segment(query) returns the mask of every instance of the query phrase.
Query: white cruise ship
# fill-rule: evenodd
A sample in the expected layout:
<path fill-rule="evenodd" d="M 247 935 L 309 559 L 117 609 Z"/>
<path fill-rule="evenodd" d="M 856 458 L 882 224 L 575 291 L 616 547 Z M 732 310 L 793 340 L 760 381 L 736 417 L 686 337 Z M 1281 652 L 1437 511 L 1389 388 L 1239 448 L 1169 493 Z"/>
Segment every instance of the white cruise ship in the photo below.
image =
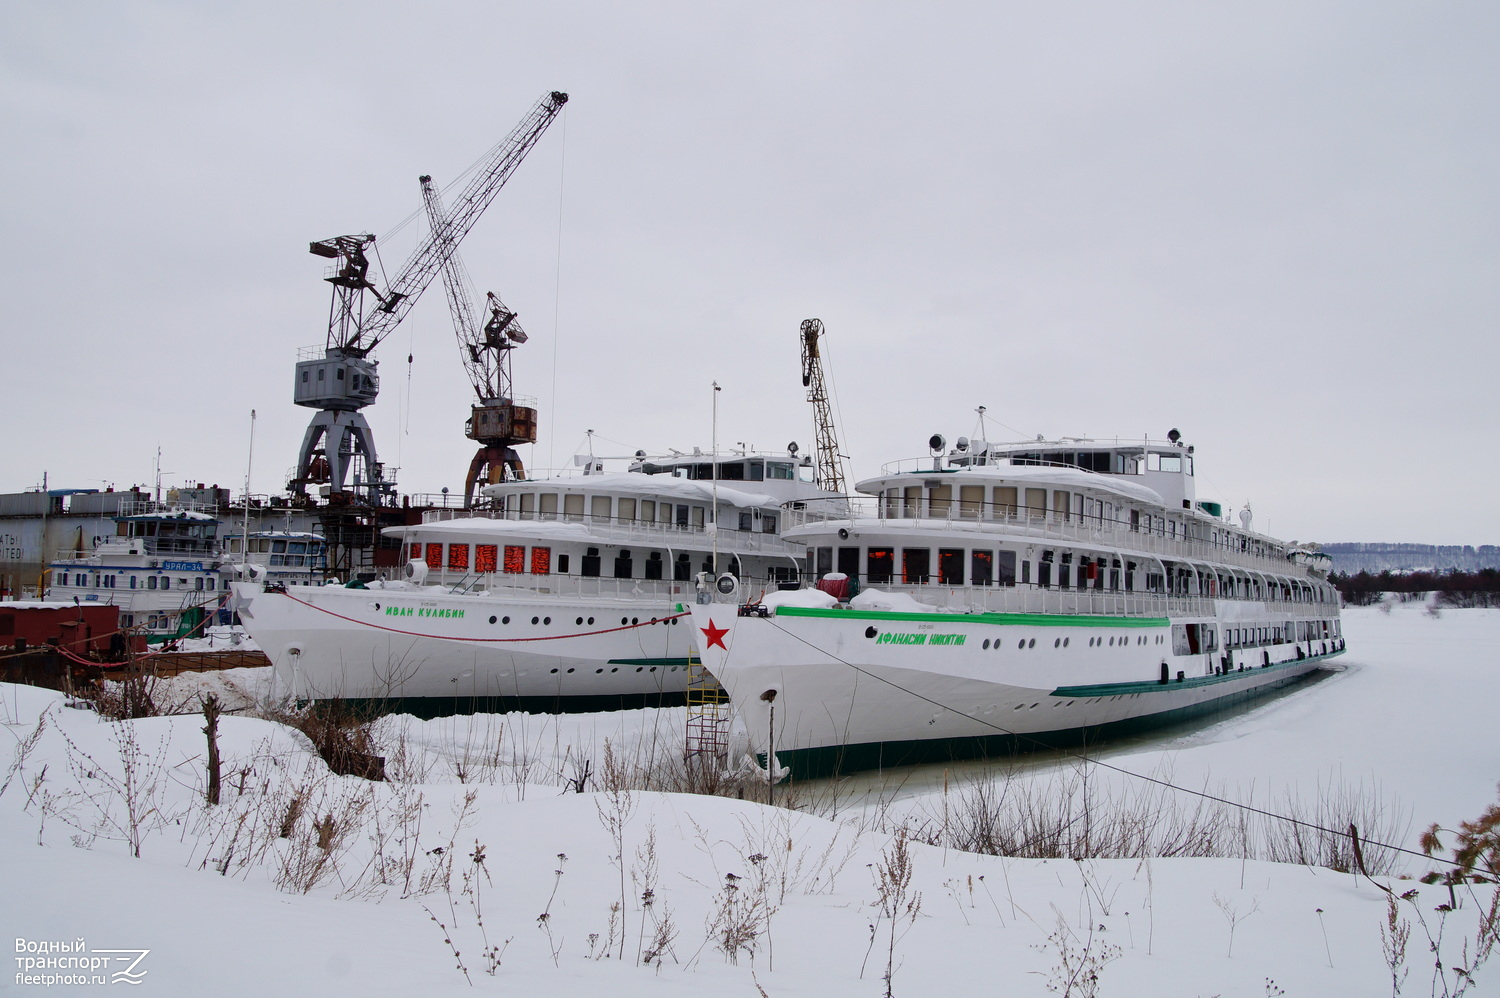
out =
<path fill-rule="evenodd" d="M 815 500 L 785 509 L 784 537 L 805 548 L 819 591 L 691 605 L 705 665 L 727 690 L 758 757 L 773 754 L 807 773 L 892 764 L 935 755 L 972 755 L 986 750 L 989 739 L 1097 729 L 1176 717 L 1291 682 L 1343 650 L 1338 593 L 1327 580 L 1328 559 L 1307 546 L 1290 545 L 1253 531 L 1248 508 L 1233 523 L 1218 504 L 1196 498 L 1195 456 L 1175 430 L 1162 442 L 1039 441 L 1007 446 L 965 441 L 946 453 L 941 436 L 931 440 L 934 457 L 900 462 L 856 486 L 864 498 L 831 504 Z"/>
<path fill-rule="evenodd" d="M 798 584 L 803 547 L 782 537 L 783 505 L 831 498 L 809 481 L 810 463 L 793 452 L 769 455 L 744 452 L 714 459 L 703 453 L 637 459 L 626 473 L 606 473 L 501 482 L 484 488 L 495 508 L 477 511 L 430 510 L 421 523 L 384 531 L 404 546 L 400 575 L 362 585 L 298 589 L 238 582 L 241 620 L 296 696 L 318 699 L 335 697 L 432 701 L 405 707 L 423 712 L 486 706 L 588 709 L 679 702 L 687 686 L 694 634 L 679 604 L 691 598 L 698 574 L 729 570 L 761 591 Z"/>

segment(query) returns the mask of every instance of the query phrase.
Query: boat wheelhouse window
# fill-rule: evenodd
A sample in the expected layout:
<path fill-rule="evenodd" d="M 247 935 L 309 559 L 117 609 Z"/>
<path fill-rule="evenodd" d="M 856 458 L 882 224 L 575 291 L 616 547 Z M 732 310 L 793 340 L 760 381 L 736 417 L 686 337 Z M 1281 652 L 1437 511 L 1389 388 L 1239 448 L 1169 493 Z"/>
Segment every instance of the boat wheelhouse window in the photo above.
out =
<path fill-rule="evenodd" d="M 949 514 L 952 498 L 952 486 L 944 484 L 930 488 L 929 517 L 946 518 Z"/>
<path fill-rule="evenodd" d="M 633 578 L 633 561 L 629 550 L 621 549 L 614 560 L 614 577 L 618 579 L 628 579 Z"/>
<path fill-rule="evenodd" d="M 570 566 L 570 556 L 567 554 L 559 554 L 557 557 L 556 571 L 560 574 L 568 574 Z"/>
<path fill-rule="evenodd" d="M 641 500 L 639 504 L 640 518 L 643 521 L 649 523 L 654 522 L 656 518 L 656 504 L 654 500 Z"/>
<path fill-rule="evenodd" d="M 498 546 L 494 544 L 475 544 L 475 571 L 479 574 L 487 574 L 496 572 L 498 562 Z"/>
<path fill-rule="evenodd" d="M 746 470 L 744 462 L 732 462 L 728 463 L 720 463 L 719 468 L 719 480 L 740 481 L 746 480 Z"/>
<path fill-rule="evenodd" d="M 960 549 L 939 549 L 938 557 L 939 584 L 959 586 L 964 584 L 964 551 Z"/>
<path fill-rule="evenodd" d="M 925 548 L 902 548 L 902 580 L 904 584 L 913 585 L 923 585 L 928 583 L 930 576 L 930 550 Z"/>
<path fill-rule="evenodd" d="M 965 518 L 976 519 L 980 516 L 984 499 L 984 486 L 964 485 L 959 489 L 960 503 L 960 515 Z"/>
<path fill-rule="evenodd" d="M 816 551 L 816 573 L 815 577 L 819 578 L 833 571 L 833 549 L 829 547 L 818 547 Z"/>
<path fill-rule="evenodd" d="M 535 508 L 536 494 L 527 492 L 520 495 L 519 510 L 522 519 L 531 519 Z"/>
<path fill-rule="evenodd" d="M 1050 550 L 1043 550 L 1037 570 L 1037 585 L 1048 588 L 1052 583 L 1052 576 L 1054 560 L 1054 552 Z"/>
<path fill-rule="evenodd" d="M 920 512 L 922 497 L 922 486 L 909 486 L 904 489 L 904 502 L 903 517 L 914 518 L 920 516 Z"/>
<path fill-rule="evenodd" d="M 1032 517 L 1043 517 L 1046 512 L 1046 490 L 1027 488 L 1025 492 L 1026 505 L 1028 515 Z"/>
<path fill-rule="evenodd" d="M 677 504 L 675 514 L 675 524 L 679 527 L 684 528 L 688 525 L 689 507 L 684 504 Z"/>
<path fill-rule="evenodd" d="M 1063 491 L 1053 491 L 1053 508 L 1056 520 L 1067 521 L 1071 519 L 1071 506 L 1070 493 Z"/>
<path fill-rule="evenodd" d="M 317 372 L 317 380 L 321 381 L 325 381 L 325 369 L 319 368 Z"/>
<path fill-rule="evenodd" d="M 160 581 L 160 589 L 171 589 L 171 577 L 163 576 Z"/>
<path fill-rule="evenodd" d="M 569 520 L 581 520 L 584 513 L 584 495 L 568 494 L 563 497 L 564 503 L 563 507 L 564 519 Z"/>
<path fill-rule="evenodd" d="M 195 588 L 198 592 L 203 590 L 203 578 L 198 576 L 195 580 Z M 113 577 L 105 580 L 112 588 Z"/>
<path fill-rule="evenodd" d="M 601 561 L 598 548 L 589 547 L 581 558 L 581 575 L 585 577 L 599 577 L 601 573 Z"/>
<path fill-rule="evenodd" d="M 674 581 L 687 581 L 691 580 L 692 574 L 690 555 L 686 551 L 678 554 L 673 567 L 673 577 Z"/>
<path fill-rule="evenodd" d="M 1159 471 L 1166 472 L 1180 473 L 1182 470 L 1182 457 L 1179 455 L 1160 455 L 1159 462 Z"/>
<path fill-rule="evenodd" d="M 777 526 L 778 518 L 776 514 L 763 514 L 761 520 L 762 528 L 762 532 L 773 534 L 777 533 Z"/>
<path fill-rule="evenodd" d="M 900 517 L 901 491 L 893 488 L 882 492 L 883 501 L 882 506 L 882 516 L 889 518 Z"/>
<path fill-rule="evenodd" d="M 660 551 L 650 551 L 644 564 L 644 578 L 648 580 L 661 580 L 663 576 L 663 561 Z"/>
<path fill-rule="evenodd" d="M 764 459 L 753 459 L 748 462 L 749 480 L 756 481 L 762 481 L 766 476 L 766 471 Z"/>
<path fill-rule="evenodd" d="M 592 496 L 591 501 L 591 506 L 590 510 L 592 518 L 595 522 L 608 521 L 611 515 L 611 500 L 609 496 Z"/>
<path fill-rule="evenodd" d="M 783 462 L 769 462 L 766 466 L 766 475 L 768 479 L 777 480 L 794 480 L 796 476 L 793 465 Z"/>
<path fill-rule="evenodd" d="M 856 547 L 840 547 L 837 551 L 836 567 L 837 571 L 851 578 L 857 578 L 859 571 L 859 559 L 860 549 Z"/>
<path fill-rule="evenodd" d="M 701 506 L 694 506 L 692 509 L 692 526 L 701 529 L 705 526 L 705 508 Z"/>
<path fill-rule="evenodd" d="M 891 582 L 894 572 L 894 550 L 890 548 L 868 548 L 866 554 L 866 581 L 871 584 L 886 584 Z"/>
<path fill-rule="evenodd" d="M 154 576 L 147 577 L 147 590 L 153 590 L 158 588 L 158 579 Z"/>
<path fill-rule="evenodd" d="M 617 519 L 621 521 L 633 521 L 636 517 L 636 499 L 632 498 L 620 498 L 617 502 Z"/>
<path fill-rule="evenodd" d="M 1062 552 L 1058 572 L 1058 585 L 1063 588 L 1068 588 L 1072 586 L 1073 576 L 1073 568 L 1072 564 L 1073 554 L 1070 552 Z"/>
<path fill-rule="evenodd" d="M 336 371 L 337 380 L 345 380 L 345 368 L 338 368 Z"/>
<path fill-rule="evenodd" d="M 1021 562 L 1021 569 L 1020 580 L 1021 584 L 1026 585 L 1031 584 L 1031 563 L 1028 559 Z"/>
<path fill-rule="evenodd" d="M 1008 517 L 1016 515 L 1018 508 L 1018 492 L 1016 487 L 1010 486 L 1003 486 L 994 488 L 994 501 L 993 512 L 995 517 Z"/>
<path fill-rule="evenodd" d="M 751 512 L 747 510 L 742 510 L 739 514 L 738 519 L 739 525 L 738 529 L 741 531 L 750 531 L 753 529 L 752 516 Z"/>
<path fill-rule="evenodd" d="M 657 510 L 658 518 L 657 522 L 665 527 L 670 525 L 673 521 L 673 504 L 668 502 L 658 502 Z"/>
<path fill-rule="evenodd" d="M 553 493 L 543 493 L 538 496 L 538 512 L 541 519 L 549 520 L 555 518 L 557 511 L 557 494 Z"/>

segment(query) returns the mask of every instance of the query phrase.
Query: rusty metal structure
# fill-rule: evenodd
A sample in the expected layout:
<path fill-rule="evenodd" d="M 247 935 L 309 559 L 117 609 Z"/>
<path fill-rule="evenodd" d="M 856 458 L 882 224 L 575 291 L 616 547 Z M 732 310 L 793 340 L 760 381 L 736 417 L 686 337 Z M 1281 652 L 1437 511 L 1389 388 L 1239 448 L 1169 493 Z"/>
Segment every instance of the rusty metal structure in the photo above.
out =
<path fill-rule="evenodd" d="M 337 236 L 311 243 L 309 252 L 333 261 L 325 278 L 334 288 L 324 349 L 300 357 L 295 369 L 294 403 L 317 410 L 306 431 L 290 489 L 305 496 L 308 485 L 324 486 L 330 503 L 346 505 L 356 500 L 375 507 L 394 492 L 394 482 L 386 481 L 370 428 L 360 410 L 375 401 L 379 388 L 377 364 L 370 354 L 403 320 L 453 252 L 569 100 L 566 93 L 551 92 L 543 96 L 514 130 L 488 152 L 441 222 L 406 260 L 384 293 L 370 281 L 368 251 L 376 240 L 371 234 Z M 345 491 L 351 472 L 354 476 L 352 494 Z"/>
<path fill-rule="evenodd" d="M 465 427 L 465 435 L 480 444 L 466 475 L 464 505 L 470 507 L 479 499 L 477 492 L 483 485 L 525 477 L 524 465 L 514 447 L 537 440 L 537 409 L 513 395 L 510 351 L 528 339 L 517 318 L 492 291 L 487 293 L 488 318 L 481 327 L 473 305 L 473 295 L 455 244 L 444 257 L 443 279 L 461 356 L 477 398 Z M 424 206 L 435 238 L 449 238 L 444 207 L 430 176 L 420 177 Z"/>
<path fill-rule="evenodd" d="M 819 342 L 824 330 L 821 320 L 813 318 L 802 321 L 800 329 L 802 348 L 802 382 L 807 391 L 807 399 L 813 405 L 816 443 L 815 450 L 815 482 L 819 487 L 835 493 L 845 493 L 845 480 L 822 365 Z"/>

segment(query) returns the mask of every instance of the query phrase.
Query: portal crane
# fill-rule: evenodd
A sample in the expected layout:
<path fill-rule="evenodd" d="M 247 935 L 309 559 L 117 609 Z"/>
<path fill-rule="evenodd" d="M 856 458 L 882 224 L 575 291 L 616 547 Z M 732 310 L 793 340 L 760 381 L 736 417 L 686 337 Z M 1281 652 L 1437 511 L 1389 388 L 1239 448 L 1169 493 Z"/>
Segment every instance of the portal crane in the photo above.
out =
<path fill-rule="evenodd" d="M 823 332 L 821 320 L 813 318 L 802 321 L 800 329 L 802 345 L 802 383 L 807 389 L 807 397 L 814 411 L 816 445 L 815 450 L 815 483 L 821 488 L 831 492 L 843 494 L 845 488 L 841 457 L 838 450 L 834 424 L 825 383 L 818 341 Z"/>
<path fill-rule="evenodd" d="M 476 487 L 525 476 L 524 467 L 515 446 L 537 440 L 537 413 L 534 406 L 523 405 L 513 396 L 510 351 L 528 339 L 512 311 L 492 292 L 487 294 L 488 319 L 481 328 L 472 303 L 473 297 L 456 246 L 445 256 L 442 274 L 462 359 L 478 398 L 465 425 L 465 435 L 481 444 L 467 472 L 464 505 L 469 508 L 477 498 Z M 421 178 L 423 200 L 433 234 L 446 233 L 446 215 L 440 195 L 427 175 Z"/>
<path fill-rule="evenodd" d="M 377 363 L 369 354 L 406 316 L 448 258 L 569 100 L 566 93 L 552 92 L 543 96 L 514 130 L 489 152 L 440 225 L 411 254 L 383 294 L 369 281 L 366 248 L 376 241 L 371 234 L 336 236 L 310 244 L 310 253 L 335 261 L 325 278 L 334 287 L 326 340 L 320 356 L 315 349 L 304 352 L 295 368 L 294 403 L 319 410 L 308 426 L 290 488 L 302 494 L 310 484 L 326 484 L 332 501 L 347 500 L 343 490 L 354 460 L 363 461 L 366 480 L 354 482 L 355 490 L 365 490 L 367 503 L 378 506 L 381 495 L 392 489 L 378 460 L 371 430 L 360 410 L 374 401 L 379 390 Z M 374 307 L 366 309 L 366 291 L 376 299 Z"/>

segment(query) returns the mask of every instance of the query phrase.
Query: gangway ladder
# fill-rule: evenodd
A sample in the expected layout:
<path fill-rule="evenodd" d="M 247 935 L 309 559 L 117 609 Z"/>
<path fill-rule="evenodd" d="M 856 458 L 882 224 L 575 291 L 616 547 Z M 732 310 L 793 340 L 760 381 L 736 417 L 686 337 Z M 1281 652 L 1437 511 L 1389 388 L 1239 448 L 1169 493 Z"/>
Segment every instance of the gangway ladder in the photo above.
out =
<path fill-rule="evenodd" d="M 718 681 L 703 665 L 700 658 L 691 657 L 689 661 L 687 690 L 686 753 L 687 758 L 704 757 L 726 762 L 730 725 L 730 704 L 728 696 Z"/>

